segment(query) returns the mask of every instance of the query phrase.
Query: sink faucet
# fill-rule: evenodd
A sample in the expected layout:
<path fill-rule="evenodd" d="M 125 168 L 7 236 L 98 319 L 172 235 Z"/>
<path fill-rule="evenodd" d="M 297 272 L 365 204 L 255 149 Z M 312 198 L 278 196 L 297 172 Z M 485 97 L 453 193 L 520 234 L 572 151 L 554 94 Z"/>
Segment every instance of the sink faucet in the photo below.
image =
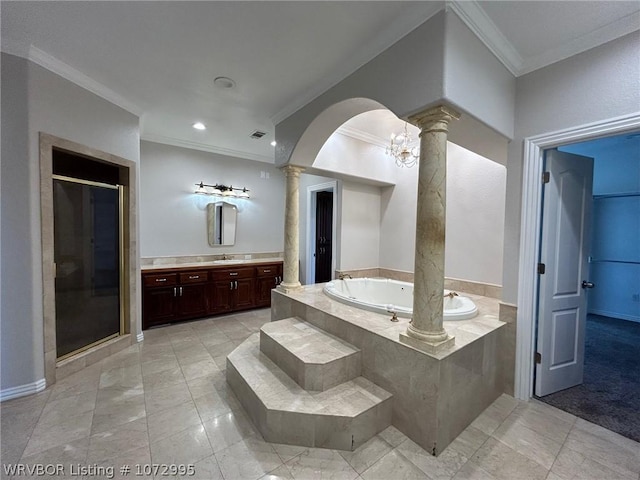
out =
<path fill-rule="evenodd" d="M 226 254 L 223 254 L 222 259 L 223 260 L 228 260 L 232 259 L 232 257 Z"/>

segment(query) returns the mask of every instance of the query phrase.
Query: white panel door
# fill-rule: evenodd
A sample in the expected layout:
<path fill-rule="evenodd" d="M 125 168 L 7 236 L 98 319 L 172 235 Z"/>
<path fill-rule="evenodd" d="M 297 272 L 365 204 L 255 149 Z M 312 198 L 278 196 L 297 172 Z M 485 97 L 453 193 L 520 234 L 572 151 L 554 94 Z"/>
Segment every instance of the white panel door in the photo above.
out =
<path fill-rule="evenodd" d="M 540 355 L 536 368 L 535 395 L 542 396 L 580 384 L 583 380 L 584 353 L 587 301 L 587 289 L 592 286 L 588 281 L 589 267 L 588 262 L 592 197 L 593 159 L 549 149 L 545 158 L 545 171 L 549 173 L 550 178 L 544 189 L 540 262 L 545 265 L 545 273 L 540 275 L 537 351 Z"/>

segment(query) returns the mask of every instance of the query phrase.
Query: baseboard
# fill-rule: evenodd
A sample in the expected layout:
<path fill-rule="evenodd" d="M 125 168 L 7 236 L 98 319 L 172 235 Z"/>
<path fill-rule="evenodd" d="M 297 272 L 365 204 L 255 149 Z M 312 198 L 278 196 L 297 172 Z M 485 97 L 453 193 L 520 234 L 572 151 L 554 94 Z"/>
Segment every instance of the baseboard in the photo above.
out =
<path fill-rule="evenodd" d="M 46 382 L 44 378 L 30 384 L 23 385 L 6 389 L 0 391 L 0 402 L 17 398 L 37 393 L 43 391 L 46 387 Z"/>
<path fill-rule="evenodd" d="M 141 332 L 135 337 L 137 338 L 137 342 L 139 343 L 143 342 L 144 338 L 144 334 L 145 333 Z"/>
<path fill-rule="evenodd" d="M 613 312 L 601 310 L 593 309 L 589 309 L 588 313 L 612 318 L 617 319 L 635 322 L 640 322 L 640 318 L 635 316 Z"/>

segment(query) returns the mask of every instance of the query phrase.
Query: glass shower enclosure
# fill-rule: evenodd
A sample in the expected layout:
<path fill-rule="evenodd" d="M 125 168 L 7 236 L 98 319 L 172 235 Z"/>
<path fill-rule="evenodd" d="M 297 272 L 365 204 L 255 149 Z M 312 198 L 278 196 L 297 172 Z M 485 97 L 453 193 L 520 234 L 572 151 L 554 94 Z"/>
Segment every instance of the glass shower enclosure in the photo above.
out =
<path fill-rule="evenodd" d="M 54 221 L 55 302 L 56 310 L 56 343 L 58 361 L 100 343 L 116 337 L 123 333 L 122 289 L 123 201 L 123 187 L 62 176 L 53 175 Z"/>

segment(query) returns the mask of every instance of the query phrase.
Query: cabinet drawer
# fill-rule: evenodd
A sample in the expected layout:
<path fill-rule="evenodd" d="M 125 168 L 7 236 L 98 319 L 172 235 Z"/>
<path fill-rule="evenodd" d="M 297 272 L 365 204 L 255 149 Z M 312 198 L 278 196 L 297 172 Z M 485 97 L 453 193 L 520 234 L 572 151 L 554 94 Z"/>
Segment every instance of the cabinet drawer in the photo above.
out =
<path fill-rule="evenodd" d="M 281 275 L 281 270 L 279 264 L 274 264 L 272 265 L 265 265 L 256 267 L 256 273 L 258 277 L 268 277 Z"/>
<path fill-rule="evenodd" d="M 213 280 L 236 280 L 246 278 L 252 278 L 254 275 L 254 267 L 246 268 L 248 267 L 243 267 L 243 268 L 216 270 L 211 271 L 211 276 Z"/>
<path fill-rule="evenodd" d="M 180 273 L 180 284 L 199 283 L 206 282 L 208 279 L 208 272 L 204 271 L 195 271 L 191 272 Z"/>
<path fill-rule="evenodd" d="M 177 282 L 177 274 L 173 273 L 169 274 L 144 274 L 144 286 L 166 286 L 175 285 Z"/>

